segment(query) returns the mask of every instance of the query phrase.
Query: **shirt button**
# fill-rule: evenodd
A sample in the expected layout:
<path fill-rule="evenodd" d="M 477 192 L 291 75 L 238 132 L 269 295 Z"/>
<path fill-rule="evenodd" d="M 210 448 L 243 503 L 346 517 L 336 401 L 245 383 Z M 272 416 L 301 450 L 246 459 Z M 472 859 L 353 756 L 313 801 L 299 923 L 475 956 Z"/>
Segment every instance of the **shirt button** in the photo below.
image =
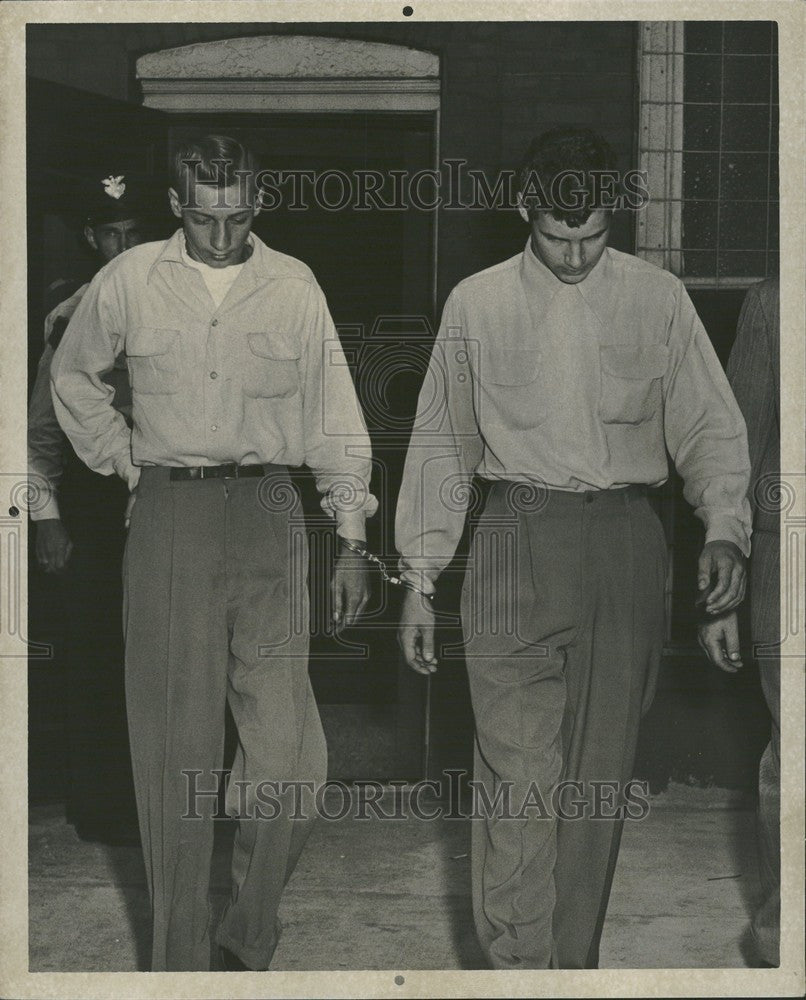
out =
<path fill-rule="evenodd" d="M 213 319 L 211 322 L 211 326 L 215 327 L 216 326 L 218 325 L 218 319 Z"/>
<path fill-rule="evenodd" d="M 212 371 L 210 374 L 210 378 L 212 379 L 216 379 L 218 377 L 218 373 L 216 371 Z"/>
<path fill-rule="evenodd" d="M 463 373 L 459 373 L 457 376 L 457 381 L 461 383 L 465 383 L 467 376 Z"/>
<path fill-rule="evenodd" d="M 465 363 L 468 359 L 467 353 L 464 351 L 458 351 L 455 356 L 455 360 L 459 363 Z"/>
<path fill-rule="evenodd" d="M 214 424 L 212 424 L 210 429 L 214 432 L 218 430 L 218 426 Z"/>

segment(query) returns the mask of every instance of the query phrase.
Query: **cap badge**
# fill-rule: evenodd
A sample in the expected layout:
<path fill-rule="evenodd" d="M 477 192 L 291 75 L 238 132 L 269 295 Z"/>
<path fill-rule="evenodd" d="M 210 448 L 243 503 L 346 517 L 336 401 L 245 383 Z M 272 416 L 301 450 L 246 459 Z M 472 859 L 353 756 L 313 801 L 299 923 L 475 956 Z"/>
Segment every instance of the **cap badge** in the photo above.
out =
<path fill-rule="evenodd" d="M 124 174 L 116 177 L 110 175 L 101 181 L 106 194 L 115 199 L 120 199 L 125 192 L 126 188 L 124 181 Z"/>

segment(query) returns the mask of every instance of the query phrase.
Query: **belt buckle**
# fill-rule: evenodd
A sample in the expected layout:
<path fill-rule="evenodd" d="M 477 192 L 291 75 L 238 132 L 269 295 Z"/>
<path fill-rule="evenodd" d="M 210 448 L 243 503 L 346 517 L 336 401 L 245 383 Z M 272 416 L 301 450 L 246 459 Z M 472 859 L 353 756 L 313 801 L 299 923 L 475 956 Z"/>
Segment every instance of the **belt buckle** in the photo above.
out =
<path fill-rule="evenodd" d="M 239 479 L 238 468 L 239 470 L 238 464 L 233 462 L 234 463 L 225 463 L 222 478 L 226 480 L 229 479 Z M 230 474 L 230 469 L 232 470 Z"/>

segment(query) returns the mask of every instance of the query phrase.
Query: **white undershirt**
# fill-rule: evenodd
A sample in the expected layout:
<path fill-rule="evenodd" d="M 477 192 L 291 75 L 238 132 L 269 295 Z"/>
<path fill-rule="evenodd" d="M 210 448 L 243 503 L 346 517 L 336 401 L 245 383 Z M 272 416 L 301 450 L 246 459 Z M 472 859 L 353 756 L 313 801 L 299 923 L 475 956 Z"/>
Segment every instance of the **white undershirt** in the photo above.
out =
<path fill-rule="evenodd" d="M 218 268 L 212 267 L 190 257 L 186 248 L 185 240 L 183 234 L 180 245 L 183 262 L 198 270 L 202 276 L 208 291 L 217 309 L 220 306 L 232 285 L 237 278 L 245 263 Z M 252 239 L 250 234 L 249 240 L 250 244 Z"/>

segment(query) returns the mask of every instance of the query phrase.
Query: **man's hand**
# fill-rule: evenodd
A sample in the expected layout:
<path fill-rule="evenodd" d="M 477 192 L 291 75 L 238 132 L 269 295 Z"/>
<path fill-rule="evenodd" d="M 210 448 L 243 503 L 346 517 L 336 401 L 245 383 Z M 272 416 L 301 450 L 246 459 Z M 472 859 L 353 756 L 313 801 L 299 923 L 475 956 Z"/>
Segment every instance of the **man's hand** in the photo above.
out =
<path fill-rule="evenodd" d="M 368 564 L 365 558 L 345 546 L 341 546 L 334 570 L 331 586 L 333 605 L 333 618 L 338 628 L 353 624 L 366 605 L 370 594 Z M 357 545 L 364 547 L 366 543 L 351 539 Z"/>
<path fill-rule="evenodd" d="M 704 604 L 704 610 L 709 615 L 721 615 L 736 608 L 744 598 L 746 581 L 745 559 L 738 547 L 733 542 L 723 541 L 713 541 L 705 544 L 699 559 L 698 568 L 698 584 L 699 596 L 696 604 Z"/>
<path fill-rule="evenodd" d="M 49 518 L 36 522 L 36 555 L 39 566 L 47 573 L 59 573 L 64 570 L 70 557 L 73 547 L 70 537 L 61 520 L 57 518 Z"/>
<path fill-rule="evenodd" d="M 738 622 L 736 613 L 732 612 L 712 621 L 700 624 L 698 628 L 698 643 L 713 664 L 728 673 L 736 673 L 743 665 L 740 652 Z"/>
<path fill-rule="evenodd" d="M 434 655 L 434 612 L 428 600 L 418 593 L 407 589 L 401 611 L 400 625 L 398 631 L 398 640 L 406 661 L 410 667 L 421 674 L 428 675 L 435 673 L 437 668 L 437 661 Z"/>
<path fill-rule="evenodd" d="M 130 493 L 126 506 L 124 514 L 124 528 L 128 531 L 130 524 L 133 508 L 136 501 L 136 489 Z"/>

